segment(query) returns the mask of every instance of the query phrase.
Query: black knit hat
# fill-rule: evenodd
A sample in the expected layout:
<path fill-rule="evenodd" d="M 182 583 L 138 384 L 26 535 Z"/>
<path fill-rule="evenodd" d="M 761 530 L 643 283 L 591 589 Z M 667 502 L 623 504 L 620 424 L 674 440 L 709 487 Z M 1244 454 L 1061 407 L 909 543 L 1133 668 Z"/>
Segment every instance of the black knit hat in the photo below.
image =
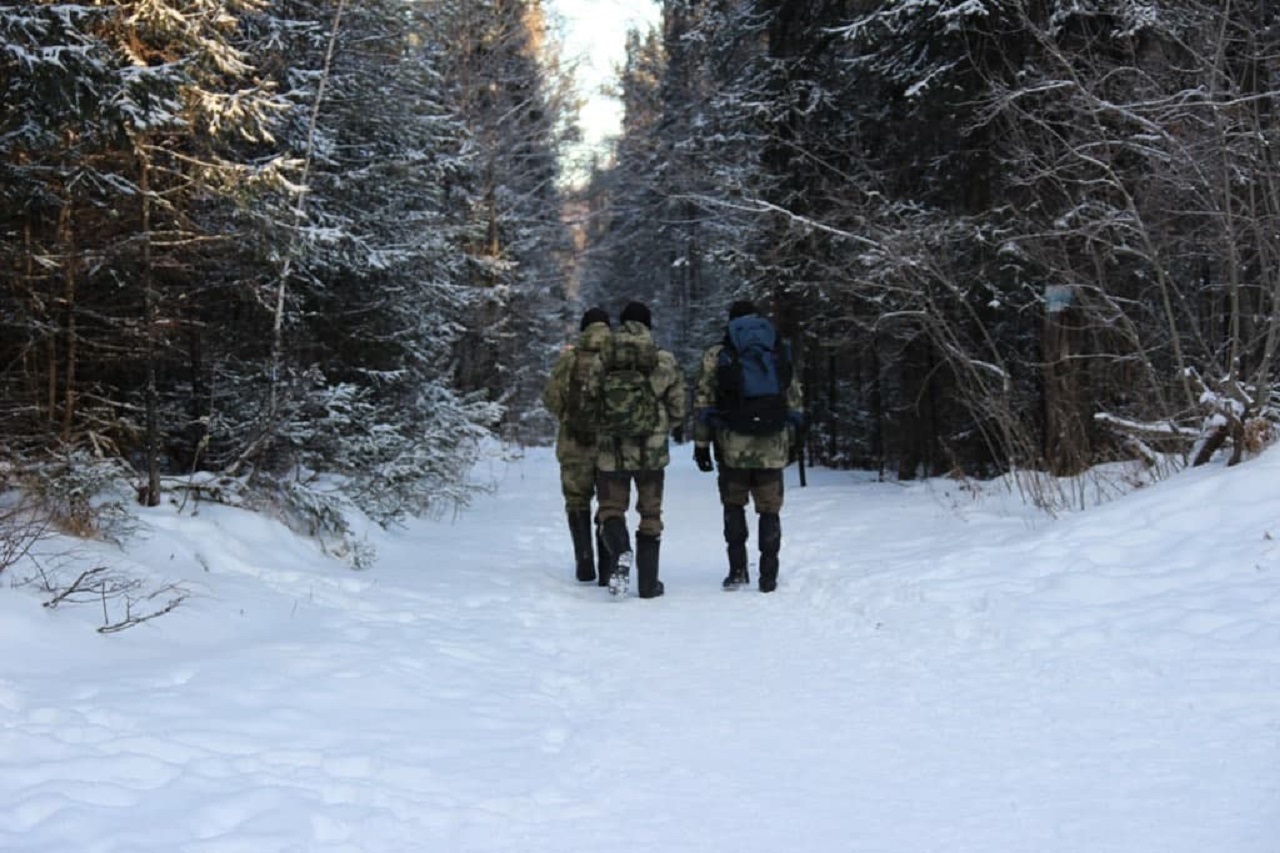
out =
<path fill-rule="evenodd" d="M 732 320 L 744 316 L 752 315 L 758 313 L 756 306 L 753 302 L 746 300 L 739 300 L 732 303 L 729 309 L 729 319 Z"/>
<path fill-rule="evenodd" d="M 590 324 L 597 323 L 603 323 L 607 326 L 610 326 L 610 321 L 607 312 L 601 308 L 597 307 L 592 307 L 585 312 L 581 318 L 580 329 L 585 331 Z"/>
<path fill-rule="evenodd" d="M 633 301 L 626 305 L 620 315 L 620 322 L 623 323 L 630 321 L 638 322 L 651 329 L 651 314 L 649 308 L 642 303 Z"/>

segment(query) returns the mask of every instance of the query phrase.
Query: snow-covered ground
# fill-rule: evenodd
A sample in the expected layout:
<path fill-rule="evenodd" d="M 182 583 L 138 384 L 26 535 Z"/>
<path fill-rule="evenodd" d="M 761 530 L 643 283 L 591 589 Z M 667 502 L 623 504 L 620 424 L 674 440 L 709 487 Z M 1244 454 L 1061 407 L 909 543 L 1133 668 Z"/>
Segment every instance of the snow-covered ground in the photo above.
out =
<path fill-rule="evenodd" d="M 375 535 L 379 561 L 357 573 L 263 517 L 210 504 L 142 511 L 142 531 L 123 550 L 95 546 L 102 559 L 195 592 L 176 612 L 113 636 L 94 632 L 102 614 L 90 605 L 45 610 L 34 588 L 12 588 L 21 566 L 0 579 L 0 850 L 18 853 L 394 853 L 401 851 L 836 853 L 1276 853 L 1280 835 L 1280 450 L 1230 470 L 1215 463 L 1057 521 L 1022 506 L 1014 495 L 946 480 L 907 485 L 873 482 L 865 475 L 815 470 L 804 490 L 789 469 L 781 582 L 777 594 L 720 591 L 725 562 L 713 477 L 696 472 L 683 447 L 668 475 L 663 599 L 618 601 L 573 581 L 554 459 L 546 449 L 480 471 L 498 486 L 462 515 Z"/>

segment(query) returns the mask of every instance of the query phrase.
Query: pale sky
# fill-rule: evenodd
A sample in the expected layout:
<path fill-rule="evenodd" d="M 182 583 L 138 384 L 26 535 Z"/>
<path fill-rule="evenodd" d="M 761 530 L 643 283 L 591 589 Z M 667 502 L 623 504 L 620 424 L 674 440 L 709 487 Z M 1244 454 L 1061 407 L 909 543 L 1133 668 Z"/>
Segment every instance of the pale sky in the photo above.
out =
<path fill-rule="evenodd" d="M 661 12 L 658 0 L 544 0 L 544 6 L 550 13 L 564 21 L 565 62 L 578 61 L 578 86 L 586 102 L 579 116 L 587 150 L 599 144 L 605 137 L 617 134 L 621 117 L 621 106 L 617 101 L 599 93 L 599 88 L 613 80 L 615 66 L 621 63 L 624 57 L 626 32 L 630 28 L 643 30 L 650 25 L 657 25 Z"/>

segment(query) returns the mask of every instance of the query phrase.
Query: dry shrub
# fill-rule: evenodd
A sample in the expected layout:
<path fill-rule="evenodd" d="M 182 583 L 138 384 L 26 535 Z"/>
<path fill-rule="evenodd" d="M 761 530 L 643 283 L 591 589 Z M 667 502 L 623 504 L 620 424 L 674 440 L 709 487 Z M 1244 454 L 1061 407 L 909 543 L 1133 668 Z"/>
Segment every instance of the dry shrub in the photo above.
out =
<path fill-rule="evenodd" d="M 1276 433 L 1276 425 L 1262 417 L 1252 417 L 1245 421 L 1243 429 L 1243 441 L 1245 449 L 1252 454 L 1259 453 L 1275 441 Z"/>

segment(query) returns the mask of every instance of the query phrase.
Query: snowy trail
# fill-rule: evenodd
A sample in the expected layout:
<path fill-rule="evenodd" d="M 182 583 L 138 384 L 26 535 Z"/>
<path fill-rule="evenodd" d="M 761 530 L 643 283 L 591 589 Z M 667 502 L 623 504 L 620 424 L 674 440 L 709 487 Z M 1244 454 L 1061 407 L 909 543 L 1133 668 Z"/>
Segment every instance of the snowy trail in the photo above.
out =
<path fill-rule="evenodd" d="M 817 471 L 802 491 L 789 470 L 780 592 L 720 591 L 724 563 L 713 477 L 696 472 L 682 448 L 669 474 L 662 565 L 666 598 L 618 601 L 573 581 L 553 458 L 540 449 L 512 467 L 494 466 L 499 489 L 453 521 L 421 522 L 378 541 L 380 561 L 372 571 L 352 573 L 268 521 L 224 508 L 147 516 L 154 533 L 130 558 L 168 578 L 196 583 L 205 593 L 165 619 L 106 640 L 89 632 L 92 614 L 68 620 L 0 596 L 0 643 L 14 652 L 0 669 L 0 850 L 16 852 L 511 851 L 1061 851 L 1275 853 L 1280 832 L 1280 568 L 1278 514 L 1240 481 L 1274 482 L 1280 459 L 1274 452 L 1247 471 L 1200 470 L 1096 510 L 1051 522 L 1006 496 L 975 497 L 961 484 L 878 484 L 856 475 Z"/>

